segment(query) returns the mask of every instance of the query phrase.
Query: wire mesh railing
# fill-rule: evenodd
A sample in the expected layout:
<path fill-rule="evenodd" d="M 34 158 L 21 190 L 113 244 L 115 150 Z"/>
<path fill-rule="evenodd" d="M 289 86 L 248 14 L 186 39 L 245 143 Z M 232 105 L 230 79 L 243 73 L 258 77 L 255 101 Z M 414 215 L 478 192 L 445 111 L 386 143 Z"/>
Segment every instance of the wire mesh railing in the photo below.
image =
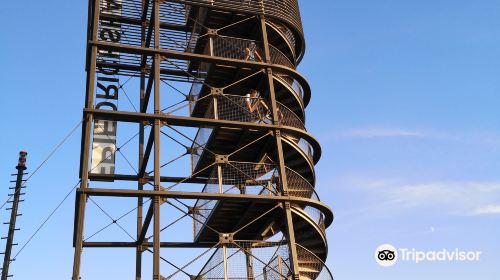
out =
<path fill-rule="evenodd" d="M 323 212 L 322 212 L 318 209 L 314 207 L 308 206 L 306 206 L 303 210 L 315 223 L 324 234 L 326 230 L 325 222 L 325 218 Z"/>
<path fill-rule="evenodd" d="M 193 208 L 193 230 L 194 238 L 196 238 L 205 225 L 216 206 L 218 201 L 214 200 L 200 199 L 196 201 L 196 203 Z M 207 180 L 202 192 L 209 193 L 219 193 L 219 185 L 218 180 L 217 171 L 218 170 L 214 169 Z"/>
<path fill-rule="evenodd" d="M 151 20 L 153 1 L 129 0 L 112 1 L 106 0 L 99 0 L 100 10 L 97 33 L 97 41 L 104 43 L 120 44 L 125 46 L 144 47 L 153 47 L 156 37 L 159 41 L 161 48 L 168 50 L 182 52 L 190 52 L 193 42 L 196 42 L 199 34 L 195 32 L 189 31 L 185 28 L 187 22 L 183 12 L 188 8 L 185 4 L 165 1 L 160 5 L 159 18 L 161 28 L 159 34 L 151 31 L 152 25 L 148 24 Z M 149 57 L 144 54 L 100 50 L 97 56 L 97 71 L 112 73 L 116 75 L 139 77 L 141 73 L 141 69 L 144 57 Z M 190 82 L 191 78 L 185 75 L 181 74 L 188 70 L 189 62 L 184 60 L 174 59 L 161 61 L 162 78 L 177 81 Z M 149 3 L 144 22 L 142 13 L 145 3 Z"/>
<path fill-rule="evenodd" d="M 277 64 L 285 66 L 294 69 L 296 68 L 296 65 L 281 51 L 277 48 L 269 44 L 269 48 L 271 61 L 273 64 Z"/>
<path fill-rule="evenodd" d="M 299 271 L 301 279 L 309 279 L 330 280 L 334 280 L 333 276 L 331 272 L 321 259 L 313 253 L 301 245 L 297 244 L 297 254 L 300 268 Z"/>
<path fill-rule="evenodd" d="M 276 73 L 274 76 L 276 79 L 292 89 L 292 92 L 296 94 L 300 99 L 302 101 L 304 97 L 304 92 L 300 83 L 291 77 L 287 75 L 279 73 Z"/>
<path fill-rule="evenodd" d="M 286 171 L 287 183 L 288 191 L 290 196 L 305 198 L 309 198 L 315 200 L 320 201 L 319 197 L 316 192 L 313 186 L 302 176 L 291 168 L 286 167 Z"/>
<path fill-rule="evenodd" d="M 278 170 L 276 165 L 272 163 L 256 163 L 228 161 L 230 162 L 215 165 L 202 191 L 206 193 L 237 194 L 259 195 L 266 196 L 278 196 L 281 192 L 281 185 Z M 290 168 L 286 168 L 286 173 L 288 184 L 288 192 L 290 196 L 311 199 L 319 201 L 319 198 L 311 184 L 299 174 Z M 200 199 L 196 203 L 193 209 L 195 210 L 194 236 L 196 237 L 202 229 L 217 205 L 217 201 Z M 313 207 L 308 206 L 300 208 L 324 231 L 325 230 L 324 215 L 321 211 Z"/>
<path fill-rule="evenodd" d="M 217 98 L 218 116 L 219 119 L 235 121 L 265 123 L 272 123 L 272 114 L 270 102 L 266 99 L 259 97 L 254 97 L 250 94 L 244 96 L 223 94 L 216 97 Z M 304 123 L 296 114 L 283 104 L 277 102 L 278 122 L 281 125 L 294 127 L 305 131 Z"/>
<path fill-rule="evenodd" d="M 240 38 L 218 35 L 213 38 L 213 55 L 226 58 L 244 60 L 255 61 L 259 62 L 263 61 L 264 54 L 263 49 L 263 45 L 261 41 L 256 41 L 256 40 Z M 295 69 L 295 65 L 288 58 L 288 57 L 275 47 L 269 44 L 271 63 L 285 66 L 290 68 Z"/>
<path fill-rule="evenodd" d="M 204 118 L 215 118 L 221 120 L 273 124 L 272 118 L 271 105 L 266 99 L 257 97 L 221 94 L 222 95 L 205 96 L 203 102 L 208 103 Z M 192 170 L 196 170 L 200 158 L 209 143 L 210 135 L 214 130 L 211 128 L 200 128 L 193 143 L 192 150 Z M 277 102 L 278 125 L 289 126 L 303 130 L 306 130 L 303 122 L 296 114 L 283 104 Z M 190 101 L 191 113 L 196 105 L 202 84 L 193 85 L 191 90 L 196 101 Z M 312 158 L 313 149 L 307 141 L 303 140 L 298 140 L 297 144 L 302 148 L 306 154 Z M 217 114 L 213 113 L 215 108 L 214 104 L 215 100 L 217 104 Z"/>
<path fill-rule="evenodd" d="M 313 186 L 303 177 L 295 171 L 287 167 L 286 169 L 287 183 L 289 195 L 293 197 L 309 198 L 314 200 L 321 201 Z M 316 208 L 311 206 L 305 206 L 304 208 L 300 207 L 318 226 L 322 231 L 324 233 L 326 229 L 325 224 L 325 217 L 323 212 Z"/>
<path fill-rule="evenodd" d="M 265 266 L 262 274 L 263 278 L 257 278 L 255 279 L 276 280 L 281 280 L 290 279 L 291 271 L 289 257 L 284 257 L 281 255 L 277 255 Z"/>
<path fill-rule="evenodd" d="M 150 25 L 142 27 L 142 16 L 143 2 L 135 0 L 123 0 L 114 2 L 107 0 L 100 0 L 100 10 L 99 27 L 97 36 L 99 41 L 118 43 L 125 45 L 136 46 L 141 46 L 142 40 L 146 38 Z M 191 32 L 181 28 L 160 28 L 160 45 L 165 49 L 180 51 L 185 51 L 191 38 L 195 38 L 197 34 Z M 160 21 L 162 26 L 181 27 L 185 26 L 186 22 L 183 12 L 187 7 L 183 4 L 164 1 L 166 2 L 160 6 Z M 147 12 L 149 18 L 153 6 L 150 2 Z M 152 31 L 150 42 L 154 42 L 155 35 Z"/>
<path fill-rule="evenodd" d="M 310 143 L 306 140 L 304 138 L 300 138 L 296 143 L 299 147 L 307 156 L 311 161 L 312 162 L 313 162 L 314 156 L 314 149 Z"/>
<path fill-rule="evenodd" d="M 270 26 L 276 30 L 281 34 L 283 38 L 285 38 L 288 43 L 292 48 L 292 51 L 294 52 L 294 56 L 296 59 L 295 50 L 296 44 L 297 44 L 295 36 L 291 30 L 287 27 L 284 25 L 275 22 L 269 21 L 265 22 Z"/>
<path fill-rule="evenodd" d="M 284 238 L 280 241 L 273 242 L 257 241 L 234 241 L 230 243 L 220 244 L 197 275 L 193 275 L 192 279 L 201 280 L 274 280 L 287 280 L 292 279 L 292 270 L 290 262 L 288 244 Z M 296 245 L 299 269 L 297 270 L 301 280 L 333 280 L 333 276 L 331 272 L 321 259 L 309 250 L 300 245 Z"/>
<path fill-rule="evenodd" d="M 297 0 L 183 0 L 182 3 L 195 5 L 200 4 L 210 5 L 211 7 L 235 10 L 252 14 L 259 14 L 263 13 L 265 15 L 276 18 L 289 24 L 301 34 L 302 34 L 302 24 Z"/>
<path fill-rule="evenodd" d="M 275 196 L 279 195 L 279 179 L 278 172 L 275 164 L 263 163 L 231 162 L 214 165 L 210 176 L 201 192 L 208 193 L 235 194 L 242 194 L 268 196 Z M 217 200 L 207 200 L 199 199 L 194 206 L 195 214 L 194 233 L 195 239 L 217 205 Z"/>
<path fill-rule="evenodd" d="M 274 242 L 254 241 L 235 241 L 222 245 L 217 249 L 197 275 L 192 279 L 217 280 L 248 280 L 246 279 L 259 280 L 287 279 L 290 275 L 289 252 L 286 240 Z"/>
<path fill-rule="evenodd" d="M 214 129 L 210 127 L 200 127 L 198 130 L 193 142 L 191 149 L 191 161 L 192 173 L 195 169 L 197 167 L 198 163 L 206 149 L 206 147 L 212 134 Z M 209 107 L 204 116 L 206 118 L 213 118 L 214 114 L 213 107 Z"/>
<path fill-rule="evenodd" d="M 286 139 L 291 142 L 296 146 L 300 148 L 300 149 L 311 163 L 312 165 L 314 162 L 314 149 L 313 147 L 306 139 L 302 138 L 298 138 L 290 134 L 284 134 L 285 139 Z"/>

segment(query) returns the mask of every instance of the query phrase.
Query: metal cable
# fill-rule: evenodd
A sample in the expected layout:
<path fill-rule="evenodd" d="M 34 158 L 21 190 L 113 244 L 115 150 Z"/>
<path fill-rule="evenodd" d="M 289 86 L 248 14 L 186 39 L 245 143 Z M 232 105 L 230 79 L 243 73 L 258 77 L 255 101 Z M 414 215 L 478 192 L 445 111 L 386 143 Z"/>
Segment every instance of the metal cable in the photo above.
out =
<path fill-rule="evenodd" d="M 60 207 L 73 192 L 77 187 L 80 184 L 81 180 L 79 180 L 77 184 L 72 188 L 53 210 L 48 216 L 36 230 L 28 239 L 16 254 L 10 262 L 11 262 L 16 259 L 16 258 L 26 247 L 33 239 L 43 227 L 50 219 Z"/>
<path fill-rule="evenodd" d="M 130 233 L 117 222 L 119 220 L 116 220 L 106 211 L 96 202 L 93 200 L 91 196 L 88 196 L 89 200 L 97 206 L 107 217 L 111 219 L 113 224 L 115 224 L 123 231 L 132 239 L 135 241 L 137 241 Z"/>
<path fill-rule="evenodd" d="M 48 216 L 42 223 L 28 239 L 23 245 L 10 262 L 11 262 L 16 259 L 16 258 L 26 247 L 33 239 L 45 225 L 66 200 L 77 187 L 81 182 L 81 180 L 78 181 L 78 182 L 66 195 L 58 204 L 52 211 Z M 139 134 L 136 134 L 119 147 L 120 148 L 124 147 L 126 145 L 134 138 Z M 112 155 L 110 154 L 105 158 L 98 164 L 94 168 L 90 170 L 90 172 L 95 168 L 101 163 L 106 160 Z M 57 146 L 59 147 L 64 143 L 69 136 L 68 136 Z M 75 127 L 71 133 L 72 134 L 77 127 Z M 77 125 L 79 126 L 81 122 Z M 49 156 L 50 159 L 50 157 L 53 153 Z M 48 160 L 44 161 L 45 162 Z"/>
<path fill-rule="evenodd" d="M 97 231 L 92 234 L 88 237 L 84 239 L 84 242 L 89 240 L 90 239 L 103 231 L 112 225 L 116 223 L 115 222 L 111 222 Z M 119 217 L 115 220 L 112 221 L 118 221 L 124 218 L 130 214 L 138 208 L 140 206 L 136 206 L 136 207 L 130 210 Z M 141 206 L 144 206 L 147 202 L 151 201 L 151 199 L 148 199 L 141 204 Z M 95 204 L 95 201 L 94 202 Z"/>
<path fill-rule="evenodd" d="M 25 184 L 44 166 L 47 162 L 56 152 L 69 138 L 77 129 L 82 123 L 84 121 L 82 120 L 78 122 L 78 123 L 56 146 L 42 162 L 35 169 L 27 178 L 22 184 L 18 191 L 20 191 Z M 9 198 L 0 206 L 0 210 L 9 202 L 10 198 Z"/>

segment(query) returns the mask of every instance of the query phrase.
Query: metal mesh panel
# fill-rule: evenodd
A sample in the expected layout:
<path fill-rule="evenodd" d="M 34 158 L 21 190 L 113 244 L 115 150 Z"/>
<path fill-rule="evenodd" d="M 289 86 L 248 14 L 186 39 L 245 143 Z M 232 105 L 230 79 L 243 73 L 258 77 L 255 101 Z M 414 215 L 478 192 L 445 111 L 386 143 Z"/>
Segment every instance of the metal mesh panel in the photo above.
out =
<path fill-rule="evenodd" d="M 218 166 L 214 166 L 205 186 L 202 191 L 206 193 L 244 194 L 270 196 L 278 195 L 279 191 L 278 186 L 279 186 L 278 173 L 274 164 L 260 163 L 231 162 L 224 164 L 220 164 L 221 177 L 219 178 Z M 194 236 L 196 237 L 213 211 L 217 207 L 218 200 L 207 200 L 199 199 L 194 206 Z"/>
<path fill-rule="evenodd" d="M 289 126 L 301 129 L 302 130 L 306 130 L 304 123 L 294 112 L 287 107 L 282 104 L 278 102 L 277 103 L 279 122 L 280 125 Z"/>
<path fill-rule="evenodd" d="M 271 123 L 271 117 L 269 107 L 262 98 L 248 96 L 244 97 L 235 95 L 221 95 L 217 96 L 218 112 L 218 118 L 224 120 L 248 122 Z"/>
<path fill-rule="evenodd" d="M 185 12 L 188 9 L 186 5 L 181 3 L 167 2 L 163 2 L 160 6 L 160 22 L 164 23 L 180 25 L 184 25 L 186 22 Z M 123 12 L 122 15 L 128 18 L 141 18 L 142 14 L 142 4 L 143 0 L 122 0 L 116 2 L 121 4 Z M 144 2 L 149 2 L 147 14 L 148 18 L 150 17 L 152 11 L 153 1 L 149 0 Z"/>
<path fill-rule="evenodd" d="M 247 275 L 251 274 L 252 278 L 243 278 L 246 279 L 265 280 L 280 279 L 285 279 L 290 275 L 289 250 L 286 242 L 284 239 L 279 242 L 261 242 L 257 243 L 251 242 L 236 242 L 238 245 L 241 251 L 245 251 L 251 260 L 251 269 Z"/>
<path fill-rule="evenodd" d="M 213 55 L 227 58 L 243 60 L 252 60 L 259 61 L 264 57 L 264 53 L 262 47 L 262 42 L 249 39 L 238 38 L 225 36 L 216 36 L 213 40 Z M 295 65 L 288 59 L 286 55 L 282 53 L 279 49 L 269 44 L 270 55 L 272 63 L 281 65 L 289 67 L 294 69 Z M 260 57 L 260 58 L 256 55 L 253 59 L 248 56 L 248 49 L 252 48 L 251 45 L 255 45 L 255 51 Z"/>
<path fill-rule="evenodd" d="M 235 241 L 234 243 L 226 244 L 225 247 L 218 248 L 207 263 L 202 269 L 195 279 L 200 280 L 222 280 L 226 279 L 231 280 L 245 280 L 249 279 L 256 280 L 269 280 L 278 279 L 286 280 L 290 275 L 290 268 L 288 247 L 285 241 L 276 242 L 248 241 Z"/>
<path fill-rule="evenodd" d="M 296 93 L 300 100 L 303 100 L 304 96 L 303 90 L 301 85 L 295 80 L 291 77 L 287 75 L 279 73 L 275 73 L 277 74 L 274 74 L 274 77 L 290 87 L 294 93 Z"/>
<path fill-rule="evenodd" d="M 288 191 L 291 196 L 305 198 L 310 198 L 319 201 L 319 198 L 315 191 L 313 186 L 304 178 L 299 174 L 293 170 L 287 167 L 286 172 L 288 187 Z"/>
<path fill-rule="evenodd" d="M 279 195 L 278 184 L 278 172 L 275 164 L 260 163 L 230 162 L 227 164 L 221 164 L 223 191 L 225 193 L 236 193 L 258 195 Z"/>
<path fill-rule="evenodd" d="M 313 161 L 314 155 L 314 150 L 310 143 L 306 140 L 302 138 L 298 140 L 297 144 L 307 156 L 311 161 Z"/>
<path fill-rule="evenodd" d="M 231 95 L 221 95 L 217 97 L 218 111 L 218 118 L 224 120 L 247 122 L 255 122 L 272 124 L 272 119 L 271 104 L 265 99 L 258 97 Z M 281 103 L 277 102 L 279 124 L 293 127 L 305 130 L 305 127 L 301 119 L 292 111 Z"/>
<path fill-rule="evenodd" d="M 213 130 L 213 128 L 207 127 L 201 127 L 198 131 L 193 142 L 192 149 L 191 157 L 191 161 L 192 171 L 194 171 L 201 157 L 205 150 L 205 148 L 209 140 Z M 206 112 L 204 118 L 213 118 L 214 115 L 213 110 L 213 106 L 210 105 L 208 110 Z"/>
<path fill-rule="evenodd" d="M 284 134 L 285 138 L 291 141 L 300 148 L 311 162 L 311 163 L 314 162 L 314 149 L 310 143 L 306 140 L 302 138 L 298 138 L 293 136 L 289 134 Z"/>
<path fill-rule="evenodd" d="M 272 116 L 270 104 L 265 99 L 257 97 L 230 95 L 220 95 L 215 97 L 217 101 L 217 118 L 223 120 L 264 123 L 272 124 Z M 201 128 L 198 132 L 193 143 L 192 166 L 192 170 L 195 170 L 197 164 L 204 150 L 213 130 L 212 128 Z M 289 126 L 305 130 L 305 127 L 301 119 L 293 112 L 285 106 L 279 102 L 277 103 L 279 123 L 280 125 Z M 313 154 L 313 148 L 306 140 L 287 137 L 292 139 L 312 160 Z M 213 111 L 213 99 L 209 104 L 204 118 L 215 118 Z M 201 84 L 195 87 L 193 84 L 192 91 L 196 94 L 196 88 L 202 88 Z M 195 102 L 191 102 L 190 105 L 193 109 Z M 199 95 L 194 95 L 195 98 Z"/>
<path fill-rule="evenodd" d="M 288 185 L 288 191 L 290 196 L 308 198 L 320 201 L 319 197 L 315 191 L 313 186 L 304 178 L 299 174 L 290 168 L 286 168 L 286 173 Z M 324 215 L 321 211 L 316 208 L 309 206 L 307 206 L 302 209 L 319 227 L 325 233 L 325 219 Z"/>
<path fill-rule="evenodd" d="M 290 24 L 300 33 L 302 34 L 302 24 L 297 0 L 184 0 L 183 3 L 192 4 L 203 4 L 210 5 L 216 8 L 218 7 L 228 9 L 243 11 L 254 14 L 264 13 L 264 14 L 281 20 Z"/>
<path fill-rule="evenodd" d="M 214 167 L 210 176 L 202 192 L 213 193 L 265 195 L 275 196 L 280 194 L 280 185 L 278 171 L 275 164 L 261 163 L 233 162 L 220 164 L 221 176 L 219 180 L 217 166 Z M 319 197 L 314 190 L 313 186 L 302 176 L 291 169 L 287 168 L 286 173 L 288 184 L 288 189 L 289 195 L 293 197 L 310 198 L 319 201 Z M 218 202 L 214 200 L 198 200 L 195 206 L 194 236 L 196 236 L 202 228 L 204 223 L 208 218 Z M 325 227 L 324 220 L 325 222 L 324 214 L 319 210 L 313 207 L 307 206 L 302 209 L 320 228 L 324 233 Z"/>
<path fill-rule="evenodd" d="M 333 280 L 333 276 L 327 267 L 315 254 L 303 247 L 297 244 L 297 253 L 300 269 L 299 269 L 301 280 L 315 279 L 324 280 Z"/>
<path fill-rule="evenodd" d="M 319 227 L 322 231 L 324 234 L 325 230 L 325 220 L 324 215 L 319 209 L 309 206 L 307 206 L 302 210 L 307 213 L 307 214 Z"/>
<path fill-rule="evenodd" d="M 257 42 L 254 40 L 238 38 L 223 36 L 216 36 L 213 40 L 213 55 L 228 58 L 244 60 L 246 58 L 246 54 L 245 49 L 249 47 L 252 43 L 257 45 L 256 50 L 262 57 L 262 50 L 260 46 L 260 42 Z"/>
<path fill-rule="evenodd" d="M 272 22 L 266 22 L 270 25 L 276 29 L 280 31 L 284 38 L 286 38 L 290 45 L 294 47 L 296 47 L 296 40 L 295 36 L 291 30 L 287 27 L 284 25 L 278 23 Z"/>
<path fill-rule="evenodd" d="M 210 200 L 198 199 L 193 209 L 194 209 L 193 214 L 194 230 L 193 228 L 194 233 L 194 237 L 196 237 L 202 228 L 203 228 L 204 224 L 208 219 L 213 210 L 216 206 L 218 201 L 214 200 Z M 208 179 L 206 184 L 201 192 L 212 193 L 219 193 L 219 186 L 218 181 L 217 170 L 218 169 L 214 168 Z"/>
<path fill-rule="evenodd" d="M 269 44 L 269 49 L 270 53 L 271 61 L 273 64 L 277 64 L 289 67 L 290 68 L 294 69 L 296 68 L 295 64 L 290 61 L 289 58 L 278 49 L 275 47 Z"/>
<path fill-rule="evenodd" d="M 205 83 L 210 67 L 210 63 L 200 62 L 198 66 L 198 68 L 196 72 L 196 78 L 193 82 L 189 93 L 189 100 L 191 100 L 190 105 L 190 113 L 192 113 L 197 100 L 202 97 L 201 92 Z M 206 48 L 203 53 L 207 53 L 207 49 Z"/>
<path fill-rule="evenodd" d="M 116 1 L 110 4 L 111 1 L 101 0 L 99 3 L 101 9 L 99 21 L 99 25 L 97 37 L 99 42 L 114 43 L 124 45 L 140 47 L 142 42 L 142 1 L 138 0 L 124 0 Z M 125 76 L 139 76 L 141 61 L 143 56 L 139 54 L 124 53 L 100 51 L 97 60 L 98 71 L 116 71 L 119 63 L 120 70 L 119 74 Z M 183 30 L 165 29 L 161 29 L 159 36 L 160 46 L 165 49 L 184 52 L 189 51 L 191 42 L 196 41 L 198 34 Z M 186 5 L 181 3 L 176 3 L 166 2 L 160 5 L 160 22 L 164 25 L 182 26 L 186 24 L 186 20 L 185 15 Z M 188 66 L 188 62 L 179 60 L 170 60 L 171 64 L 165 61 L 161 63 L 162 70 L 180 71 L 186 71 Z M 191 81 L 189 77 L 168 74 L 164 71 L 161 75 L 162 78 L 180 81 Z M 153 4 L 150 2 L 147 12 L 148 18 L 151 14 Z M 156 34 L 153 30 L 150 42 L 154 42 Z M 144 35 L 147 35 L 147 27 Z"/>
<path fill-rule="evenodd" d="M 224 280 L 225 269 L 224 262 L 224 248 L 218 248 L 211 257 L 207 263 L 196 277 L 195 280 L 211 280 L 220 279 Z"/>
<path fill-rule="evenodd" d="M 202 155 L 205 150 L 206 145 L 212 133 L 213 129 L 211 128 L 200 128 L 195 138 L 195 142 L 193 144 L 191 157 L 192 159 L 191 164 L 192 162 L 192 170 L 194 171 Z"/>

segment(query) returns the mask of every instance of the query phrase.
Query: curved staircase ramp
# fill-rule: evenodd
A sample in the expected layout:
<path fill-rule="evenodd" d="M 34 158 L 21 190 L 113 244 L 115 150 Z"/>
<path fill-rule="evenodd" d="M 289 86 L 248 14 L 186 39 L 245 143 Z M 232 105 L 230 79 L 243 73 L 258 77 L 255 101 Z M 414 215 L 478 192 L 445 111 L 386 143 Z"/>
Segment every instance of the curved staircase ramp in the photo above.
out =
<path fill-rule="evenodd" d="M 305 109 L 310 99 L 310 89 L 306 82 L 295 70 L 304 53 L 304 39 L 297 0 L 261 1 L 208 0 L 204 1 L 183 1 L 210 3 L 205 5 L 190 7 L 187 23 L 200 33 L 200 27 L 217 31 L 209 36 L 199 36 L 190 47 L 195 53 L 242 61 L 240 65 L 234 64 L 194 62 L 188 67 L 199 75 L 190 90 L 190 112 L 192 117 L 281 126 L 294 129 L 306 134 L 305 121 Z M 314 165 L 319 158 L 313 147 L 319 148 L 314 139 L 306 140 L 299 137 L 310 137 L 297 132 L 281 134 L 287 186 L 285 194 L 280 179 L 279 168 L 272 159 L 276 158 L 276 141 L 273 134 L 264 131 L 231 127 L 200 127 L 191 149 L 192 173 L 207 180 L 202 192 L 269 197 L 284 196 L 300 199 L 290 205 L 299 267 L 295 269 L 299 274 L 301 280 L 333 280 L 330 272 L 324 263 L 328 252 L 325 230 L 331 219 L 331 211 L 308 201 L 320 201 L 314 189 L 315 183 Z M 265 280 L 292 279 L 292 270 L 288 243 L 286 239 L 287 224 L 283 209 L 284 205 L 271 200 L 255 199 L 245 201 L 227 198 L 221 200 L 199 199 L 193 208 L 195 242 L 217 243 L 218 247 L 205 265 L 193 279 L 260 279 Z M 263 54 L 267 49 L 272 66 L 280 66 L 268 77 L 264 70 L 243 62 L 248 59 L 244 50 L 254 44 L 258 53 Z M 266 13 L 267 46 L 260 35 L 259 19 L 254 14 Z M 273 85 L 278 123 L 273 122 L 271 109 L 274 105 L 270 101 L 271 94 L 266 87 L 269 78 Z M 223 234 L 229 234 L 230 238 L 221 240 Z M 220 160 L 221 155 L 225 156 L 225 160 Z M 315 205 L 323 210 L 310 206 Z"/>
<path fill-rule="evenodd" d="M 194 209 L 195 224 L 194 229 L 196 242 L 218 242 L 220 232 L 228 233 L 237 232 L 234 236 L 234 240 L 255 240 L 251 245 L 264 244 L 278 235 L 285 230 L 284 217 L 274 203 L 256 202 L 198 200 Z M 271 163 L 228 162 L 227 164 L 221 164 L 221 170 L 213 168 L 209 181 L 205 186 L 203 192 L 218 193 L 247 194 L 269 196 L 276 196 L 280 187 L 279 176 L 275 165 Z M 302 246 L 307 253 L 307 257 L 299 257 L 300 272 L 303 277 L 311 277 L 320 273 L 322 268 L 320 264 L 326 260 L 327 250 L 327 244 L 325 234 L 324 214 L 314 207 L 297 205 L 292 205 L 292 211 L 296 242 Z M 307 180 L 291 169 L 287 169 L 287 178 L 289 186 L 289 195 L 304 198 L 319 199 L 313 188 Z M 269 235 L 266 235 L 267 230 L 274 226 L 278 228 Z M 279 261 L 284 261 L 288 255 L 284 254 Z M 219 171 L 221 175 L 222 186 L 219 183 Z M 272 270 L 267 272 L 271 274 L 276 273 Z M 236 277 L 228 279 L 246 279 Z M 311 264 L 311 259 L 318 261 Z M 283 270 L 285 266 L 286 262 L 283 262 Z M 240 262 L 240 268 L 244 263 Z M 302 278 L 306 279 L 317 279 L 315 278 Z M 262 247 L 260 251 L 265 251 Z"/>

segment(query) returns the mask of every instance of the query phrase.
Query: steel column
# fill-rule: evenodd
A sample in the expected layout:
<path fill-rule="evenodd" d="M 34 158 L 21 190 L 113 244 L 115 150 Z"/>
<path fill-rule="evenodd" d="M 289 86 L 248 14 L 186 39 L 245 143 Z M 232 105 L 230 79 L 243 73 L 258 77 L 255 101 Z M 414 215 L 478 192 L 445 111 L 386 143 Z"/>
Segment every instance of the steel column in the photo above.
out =
<path fill-rule="evenodd" d="M 138 165 L 141 167 L 145 166 L 144 163 L 144 138 L 145 126 L 143 122 L 139 123 L 139 145 L 138 150 L 139 154 L 138 159 Z M 139 240 L 142 231 L 143 223 L 143 205 L 144 199 L 138 196 L 137 201 L 137 240 Z M 141 71 L 140 78 L 140 90 L 139 94 L 140 102 L 140 110 L 145 106 L 145 97 L 146 75 L 146 64 L 139 70 Z M 138 243 L 136 249 L 136 273 L 135 280 L 141 280 L 142 276 L 142 244 Z M 145 16 L 141 21 L 141 47 L 146 47 L 146 34 L 147 22 Z M 141 175 L 138 174 L 138 190 L 143 190 L 145 182 L 144 173 Z M 147 5 L 149 4 L 149 0 L 142 0 L 142 10 L 147 9 Z M 143 54 L 142 59 L 143 61 L 148 59 Z"/>
<path fill-rule="evenodd" d="M 160 270 L 160 227 L 161 229 L 160 220 L 160 197 L 156 195 L 153 199 L 154 214 L 153 235 L 154 233 L 153 248 L 153 280 L 160 280 L 162 276 Z M 160 165 L 160 135 L 161 124 L 160 120 L 155 120 L 154 125 L 154 184 L 155 191 L 159 191 L 161 182 Z M 154 60 L 154 113 L 159 114 L 161 110 L 160 105 L 160 70 L 161 56 L 155 53 Z M 160 13 L 159 15 L 161 0 L 154 0 L 153 8 L 154 34 L 154 48 L 157 50 L 161 49 L 160 42 Z"/>
<path fill-rule="evenodd" d="M 299 272 L 298 270 L 299 266 L 296 246 L 295 235 L 293 224 L 293 220 L 291 212 L 290 203 L 288 202 L 283 202 L 283 211 L 285 212 L 286 222 L 286 233 L 293 274 L 295 279 L 299 279 Z M 286 167 L 284 159 L 283 147 L 281 137 L 281 132 L 279 128 L 274 130 L 276 142 L 278 166 L 282 190 L 282 195 L 287 196 L 288 194 L 288 185 L 286 171 Z M 274 78 L 272 73 L 272 69 L 268 68 L 266 72 L 267 72 L 268 87 L 270 96 L 273 119 L 273 123 L 277 126 L 280 122 L 274 87 Z M 261 15 L 261 27 L 265 53 L 266 62 L 270 62 L 271 59 L 267 34 L 267 29 L 265 17 Z"/>
<path fill-rule="evenodd" d="M 78 214 L 75 218 L 74 259 L 73 266 L 72 280 L 80 280 L 81 257 L 83 242 L 83 232 L 86 203 L 86 195 L 82 195 L 78 197 L 79 201 L 77 210 Z M 87 114 L 84 118 L 82 138 L 82 148 L 80 164 L 80 180 L 81 178 L 80 188 L 84 189 L 88 187 L 89 165 L 89 155 L 91 144 L 91 137 L 92 125 L 94 120 L 92 114 Z M 86 45 L 91 48 L 90 61 L 87 71 L 87 87 L 85 107 L 88 109 L 93 109 L 94 103 L 95 81 L 96 74 L 97 46 L 94 46 L 89 43 Z M 100 6 L 99 0 L 88 0 L 94 3 L 88 7 L 93 7 L 93 11 L 92 30 L 91 35 L 92 41 L 96 41 L 97 37 L 99 24 Z"/>

